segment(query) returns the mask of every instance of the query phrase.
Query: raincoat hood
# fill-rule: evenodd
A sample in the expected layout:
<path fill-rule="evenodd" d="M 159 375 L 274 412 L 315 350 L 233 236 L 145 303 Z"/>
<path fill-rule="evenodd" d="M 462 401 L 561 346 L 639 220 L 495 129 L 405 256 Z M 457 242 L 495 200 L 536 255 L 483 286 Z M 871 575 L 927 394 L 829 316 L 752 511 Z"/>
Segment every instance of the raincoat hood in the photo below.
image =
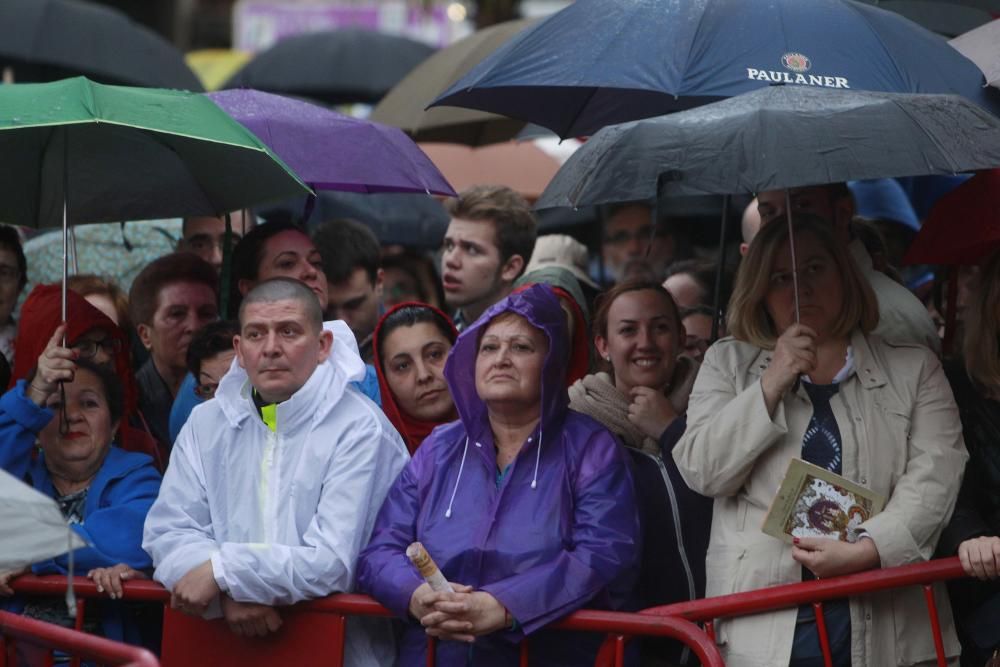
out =
<path fill-rule="evenodd" d="M 318 365 L 305 384 L 288 399 L 277 405 L 277 418 L 278 430 L 294 429 L 306 423 L 321 421 L 340 399 L 349 383 L 363 380 L 365 376 L 365 365 L 359 354 L 355 337 L 346 323 L 342 319 L 323 323 L 324 330 L 333 332 L 333 343 L 327 359 Z M 256 416 L 258 412 L 251 395 L 251 383 L 246 370 L 240 365 L 238 357 L 234 357 L 229 370 L 220 381 L 215 397 L 231 425 L 235 426 L 248 416 Z"/>
<path fill-rule="evenodd" d="M 566 349 L 567 331 L 565 315 L 552 288 L 544 284 L 534 284 L 521 292 L 513 293 L 491 307 L 459 336 L 446 363 L 444 374 L 460 418 L 469 436 L 474 439 L 480 438 L 490 430 L 486 403 L 479 397 L 475 385 L 475 370 L 479 340 L 491 321 L 499 315 L 509 312 L 522 316 L 534 327 L 542 331 L 548 338 L 549 348 L 544 361 L 541 380 L 541 427 L 560 421 L 565 415 L 568 403 L 565 385 L 568 360 Z"/>
<path fill-rule="evenodd" d="M 375 368 L 378 380 L 383 412 L 404 439 L 408 449 L 412 454 L 433 429 L 445 421 L 440 422 L 419 420 L 405 413 L 398 405 L 394 395 L 385 378 L 380 341 L 384 322 L 394 313 L 404 308 L 415 307 L 433 311 L 450 327 L 453 341 L 459 335 L 450 317 L 434 306 L 420 302 L 404 302 L 393 307 L 380 318 L 372 337 L 373 364 Z"/>

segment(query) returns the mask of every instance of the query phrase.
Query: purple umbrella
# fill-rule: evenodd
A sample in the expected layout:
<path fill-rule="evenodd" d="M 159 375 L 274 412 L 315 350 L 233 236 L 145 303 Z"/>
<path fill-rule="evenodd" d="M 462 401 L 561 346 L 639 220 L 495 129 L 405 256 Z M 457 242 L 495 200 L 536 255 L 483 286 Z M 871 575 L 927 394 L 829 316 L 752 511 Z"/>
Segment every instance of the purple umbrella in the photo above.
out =
<path fill-rule="evenodd" d="M 237 89 L 209 93 L 209 97 L 221 108 L 251 131 L 287 164 L 301 180 L 317 190 L 332 190 L 367 193 L 382 192 L 413 192 L 451 196 L 457 194 L 429 158 L 399 129 L 351 117 L 299 100 L 249 89 Z"/>

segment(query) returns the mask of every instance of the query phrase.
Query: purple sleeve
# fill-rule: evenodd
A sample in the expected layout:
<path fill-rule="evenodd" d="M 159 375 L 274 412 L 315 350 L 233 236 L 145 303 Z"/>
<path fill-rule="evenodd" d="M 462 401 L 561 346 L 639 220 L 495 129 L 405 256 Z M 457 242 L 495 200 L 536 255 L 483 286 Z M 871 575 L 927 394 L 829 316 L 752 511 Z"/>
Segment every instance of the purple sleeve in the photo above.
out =
<path fill-rule="evenodd" d="M 639 549 L 639 523 L 631 476 L 621 449 L 608 432 L 599 432 L 592 435 L 585 449 L 573 484 L 574 504 L 572 546 L 559 552 L 552 560 L 515 575 L 482 587 L 504 605 L 519 624 L 520 632 L 508 633 L 509 639 L 516 640 L 584 606 L 623 573 L 635 566 Z"/>
<path fill-rule="evenodd" d="M 359 558 L 357 585 L 359 590 L 369 594 L 399 617 L 407 619 L 410 600 L 413 593 L 424 581 L 405 553 L 406 548 L 416 540 L 416 522 L 420 507 L 418 492 L 419 469 L 427 456 L 421 456 L 421 450 L 425 452 L 429 443 L 425 442 L 414 457 L 404 468 L 386 496 L 375 523 L 371 539 Z"/>

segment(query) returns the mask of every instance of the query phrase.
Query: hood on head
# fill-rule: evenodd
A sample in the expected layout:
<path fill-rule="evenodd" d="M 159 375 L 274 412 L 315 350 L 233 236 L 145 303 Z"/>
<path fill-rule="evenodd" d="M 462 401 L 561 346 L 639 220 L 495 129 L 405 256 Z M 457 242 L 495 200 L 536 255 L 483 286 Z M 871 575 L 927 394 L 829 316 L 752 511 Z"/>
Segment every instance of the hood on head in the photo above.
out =
<path fill-rule="evenodd" d="M 548 337 L 549 349 L 544 361 L 541 392 L 541 418 L 543 424 L 563 416 L 568 404 L 565 381 L 568 363 L 566 322 L 564 313 L 552 288 L 545 284 L 534 284 L 519 292 L 513 293 L 491 307 L 477 320 L 460 334 L 446 363 L 444 374 L 460 417 L 471 437 L 476 437 L 489 428 L 486 404 L 478 395 L 475 385 L 475 369 L 479 340 L 490 322 L 499 315 L 510 312 L 521 316 Z"/>

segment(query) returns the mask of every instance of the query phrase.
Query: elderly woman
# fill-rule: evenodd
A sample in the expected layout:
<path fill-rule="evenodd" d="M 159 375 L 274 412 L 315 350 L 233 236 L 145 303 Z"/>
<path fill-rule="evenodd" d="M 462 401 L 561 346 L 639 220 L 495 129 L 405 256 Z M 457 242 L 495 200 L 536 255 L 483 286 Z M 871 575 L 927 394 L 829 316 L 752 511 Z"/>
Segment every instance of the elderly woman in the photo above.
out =
<path fill-rule="evenodd" d="M 59 326 L 50 338 L 33 373 L 0 398 L 0 466 L 9 473 L 32 484 L 34 488 L 55 499 L 69 524 L 89 545 L 74 552 L 75 566 L 90 576 L 112 598 L 121 597 L 121 581 L 140 576 L 153 565 L 141 546 L 143 521 L 159 490 L 160 477 L 148 455 L 126 452 L 110 445 L 122 417 L 122 394 L 120 384 L 111 369 L 81 358 L 79 350 L 60 346 L 66 326 Z M 120 609 L 108 609 L 102 618 L 104 635 L 117 639 L 125 638 Z M 67 555 L 32 565 L 34 574 L 67 573 Z M 23 612 L 55 620 L 45 602 L 26 601 Z M 8 583 L 15 573 L 0 574 L 0 594 L 11 594 Z M 42 453 L 33 457 L 37 439 Z"/>
<path fill-rule="evenodd" d="M 399 616 L 408 619 L 400 650 L 401 665 L 424 665 L 427 634 L 444 639 L 437 647 L 437 665 L 516 665 L 519 640 L 539 634 L 531 643 L 532 665 L 591 664 L 597 651 L 596 638 L 539 632 L 544 626 L 581 607 L 622 608 L 631 585 L 630 573 L 637 560 L 639 532 L 631 478 L 624 456 L 607 431 L 591 418 L 567 410 L 564 385 L 567 363 L 566 318 L 550 287 L 537 284 L 496 304 L 459 337 L 444 370 L 461 419 L 432 432 L 392 487 L 378 517 L 373 536 L 359 561 L 359 585 Z M 404 554 L 413 541 L 421 541 L 456 592 L 433 592 Z"/>
<path fill-rule="evenodd" d="M 794 228 L 796 267 L 792 261 L 787 220 L 768 223 L 755 239 L 741 265 L 729 311 L 731 337 L 717 342 L 707 353 L 689 403 L 687 432 L 672 453 L 681 473 L 693 490 L 716 498 L 707 563 L 707 595 L 751 590 L 815 577 L 828 577 L 928 560 L 954 505 L 966 455 L 956 406 L 937 358 L 924 346 L 883 341 L 870 334 L 879 319 L 875 295 L 843 247 L 834 240 L 826 223 L 799 213 Z M 920 589 L 913 588 L 824 605 L 835 665 L 914 665 L 934 661 L 935 649 Z M 790 545 L 759 530 L 792 458 L 800 458 L 851 479 L 888 499 L 883 511 L 861 524 L 862 536 L 853 542 L 799 536 Z M 728 665 L 822 665 L 814 618 L 807 607 L 725 621 L 717 627 Z M 954 628 L 942 586 L 938 603 L 947 655 L 959 654 Z M 798 308 L 792 272 L 798 270 Z"/>
<path fill-rule="evenodd" d="M 1000 251 L 984 262 L 970 297 L 965 320 L 963 361 L 945 367 L 960 410 L 965 441 L 970 455 L 954 515 L 942 535 L 938 553 L 947 556 L 958 555 L 967 574 L 979 580 L 957 580 L 950 583 L 949 590 L 963 648 L 962 663 L 981 667 L 1000 646 L 1000 530 Z"/>
<path fill-rule="evenodd" d="M 705 563 L 713 501 L 688 489 L 669 454 L 686 429 L 685 413 L 699 365 L 680 353 L 686 335 L 672 294 L 656 282 L 636 280 L 620 283 L 599 297 L 594 323 L 595 349 L 610 372 L 593 373 L 576 382 L 569 391 L 571 409 L 589 415 L 607 427 L 624 444 L 632 460 L 644 537 L 638 589 L 639 605 L 644 608 L 704 597 Z M 675 664 L 685 664 L 694 657 L 679 645 L 647 642 L 643 653 L 665 655 Z"/>
<path fill-rule="evenodd" d="M 381 317 L 373 333 L 373 361 L 378 377 L 383 411 L 404 439 L 411 455 L 436 426 L 456 419 L 455 407 L 444 376 L 445 363 L 458 335 L 453 323 L 443 312 L 427 304 L 416 302 L 403 302 L 394 307 Z"/>

